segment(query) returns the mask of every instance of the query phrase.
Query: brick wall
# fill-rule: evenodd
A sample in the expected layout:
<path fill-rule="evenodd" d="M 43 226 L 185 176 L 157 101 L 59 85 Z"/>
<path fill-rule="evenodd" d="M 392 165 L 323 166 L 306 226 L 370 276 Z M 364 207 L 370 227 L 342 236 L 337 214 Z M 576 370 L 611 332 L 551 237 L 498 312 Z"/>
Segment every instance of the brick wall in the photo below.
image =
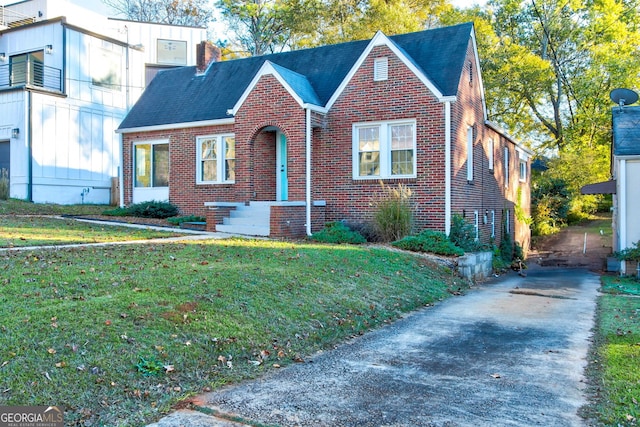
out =
<path fill-rule="evenodd" d="M 412 72 L 385 46 L 375 47 L 327 115 L 327 128 L 314 131 L 313 140 L 314 199 L 327 200 L 327 221 L 347 220 L 356 222 L 370 220 L 373 214 L 372 208 L 382 195 L 379 179 L 363 180 L 354 180 L 352 169 L 352 123 L 410 119 L 416 119 L 417 154 L 417 179 L 389 179 L 384 181 L 385 185 L 396 186 L 401 183 L 411 188 L 415 205 L 416 229 L 429 228 L 444 229 L 444 107 Z M 376 57 L 388 57 L 388 81 L 373 81 L 373 62 Z"/>

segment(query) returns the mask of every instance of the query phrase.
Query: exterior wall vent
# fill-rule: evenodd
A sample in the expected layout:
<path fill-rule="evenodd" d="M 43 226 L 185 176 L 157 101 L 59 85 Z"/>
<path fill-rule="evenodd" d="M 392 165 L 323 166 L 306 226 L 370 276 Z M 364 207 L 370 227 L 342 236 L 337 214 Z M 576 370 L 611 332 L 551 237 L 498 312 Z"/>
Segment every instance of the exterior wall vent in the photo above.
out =
<path fill-rule="evenodd" d="M 374 61 L 374 81 L 383 81 L 388 79 L 388 57 L 383 57 L 381 58 L 376 58 Z"/>

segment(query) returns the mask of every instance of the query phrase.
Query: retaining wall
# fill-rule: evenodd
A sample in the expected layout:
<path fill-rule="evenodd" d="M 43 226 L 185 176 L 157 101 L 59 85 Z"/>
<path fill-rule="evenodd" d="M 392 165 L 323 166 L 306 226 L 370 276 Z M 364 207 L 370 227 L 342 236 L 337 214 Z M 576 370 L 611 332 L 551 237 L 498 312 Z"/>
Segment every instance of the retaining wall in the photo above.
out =
<path fill-rule="evenodd" d="M 472 280 L 483 280 L 489 277 L 493 271 L 492 264 L 493 252 L 477 252 L 475 253 L 467 253 L 457 259 L 457 272 L 463 277 Z"/>

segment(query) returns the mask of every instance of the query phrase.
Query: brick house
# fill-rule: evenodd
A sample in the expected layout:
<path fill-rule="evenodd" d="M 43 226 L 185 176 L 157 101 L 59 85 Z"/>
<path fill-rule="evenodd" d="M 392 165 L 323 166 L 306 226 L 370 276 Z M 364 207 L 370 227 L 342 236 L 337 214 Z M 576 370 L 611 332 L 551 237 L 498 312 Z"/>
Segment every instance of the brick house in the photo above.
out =
<path fill-rule="evenodd" d="M 463 215 L 476 229 L 479 240 L 500 242 L 503 228 L 526 248 L 529 242 L 528 226 L 518 219 L 529 214 L 529 152 L 488 120 L 473 26 L 471 23 L 389 37 L 379 32 L 371 39 L 315 48 L 186 67 L 160 72 L 119 127 L 123 149 L 122 186 L 125 205 L 146 200 L 170 200 L 185 214 L 207 215 L 209 229 L 275 237 L 300 237 L 322 228 L 325 221 L 344 220 L 359 222 L 369 220 L 381 192 L 380 181 L 389 186 L 405 183 L 412 191 L 416 230 L 427 228 L 449 232 L 454 214 Z"/>

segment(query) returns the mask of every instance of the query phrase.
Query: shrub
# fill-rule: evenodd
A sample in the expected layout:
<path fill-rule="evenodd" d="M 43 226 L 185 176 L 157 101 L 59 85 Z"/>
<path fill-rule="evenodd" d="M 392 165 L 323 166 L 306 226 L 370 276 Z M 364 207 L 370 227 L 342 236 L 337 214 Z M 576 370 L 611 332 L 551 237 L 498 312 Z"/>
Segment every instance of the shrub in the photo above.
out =
<path fill-rule="evenodd" d="M 378 242 L 382 241 L 376 226 L 373 222 L 343 222 L 351 230 L 359 233 L 365 238 L 367 242 Z"/>
<path fill-rule="evenodd" d="M 468 252 L 478 251 L 482 246 L 479 240 L 476 240 L 476 234 L 475 227 L 469 223 L 459 214 L 454 214 L 452 217 L 452 221 L 449 239 L 457 246 Z"/>
<path fill-rule="evenodd" d="M 120 207 L 116 208 L 103 211 L 103 215 L 112 216 L 127 216 L 129 215 L 128 210 L 127 208 L 123 208 Z"/>
<path fill-rule="evenodd" d="M 497 246 L 493 246 L 492 268 L 496 271 L 503 271 L 507 270 L 510 266 L 511 261 L 505 261 L 502 257 L 500 250 Z"/>
<path fill-rule="evenodd" d="M 511 236 L 506 230 L 506 224 L 503 228 L 503 236 L 499 247 L 500 257 L 506 262 L 511 262 L 514 258 L 514 245 L 512 241 Z"/>
<path fill-rule="evenodd" d="M 177 207 L 169 202 L 157 201 L 148 201 L 131 205 L 126 208 L 119 208 L 107 210 L 103 212 L 104 215 L 119 216 L 131 216 L 147 218 L 154 218 L 163 219 L 176 216 L 179 212 Z"/>
<path fill-rule="evenodd" d="M 324 229 L 319 232 L 313 234 L 310 238 L 315 241 L 326 243 L 330 243 L 339 244 L 343 243 L 358 244 L 366 243 L 366 239 L 361 234 L 356 231 L 351 230 L 348 226 L 343 223 L 338 221 L 339 222 L 331 222 L 326 224 Z"/>
<path fill-rule="evenodd" d="M 427 252 L 436 254 L 449 256 L 451 255 L 460 256 L 464 254 L 464 250 L 457 246 L 447 237 L 445 233 L 426 229 L 415 236 L 407 236 L 400 240 L 393 242 L 392 245 L 399 248 L 416 252 Z"/>
<path fill-rule="evenodd" d="M 533 226 L 532 231 L 534 235 L 542 235 L 555 233 L 568 222 L 567 218 L 570 208 L 570 194 L 566 182 L 560 179 L 544 177 L 537 180 L 533 184 L 531 194 L 533 222 Z"/>
<path fill-rule="evenodd" d="M 179 212 L 176 206 L 168 202 L 158 201 L 147 201 L 131 205 L 128 209 L 131 215 L 139 217 L 152 218 L 158 218 L 162 219 L 172 217 L 178 215 Z"/>
<path fill-rule="evenodd" d="M 397 188 L 386 187 L 381 181 L 383 193 L 382 197 L 378 204 L 374 214 L 374 222 L 378 231 L 378 234 L 383 241 L 391 241 L 398 240 L 410 234 L 413 221 L 413 217 L 412 208 L 410 203 L 411 191 L 406 185 L 398 184 Z"/>
<path fill-rule="evenodd" d="M 0 170 L 0 200 L 7 200 L 9 197 L 10 189 L 10 185 L 8 174 L 8 170 L 4 168 Z"/>
<path fill-rule="evenodd" d="M 615 257 L 621 260 L 628 261 L 640 261 L 640 240 L 630 247 L 618 252 L 614 253 Z"/>
<path fill-rule="evenodd" d="M 184 222 L 206 222 L 206 218 L 199 216 L 191 215 L 187 215 L 189 216 L 181 216 L 171 217 L 167 219 L 168 222 L 175 225 L 179 225 L 183 223 Z"/>

